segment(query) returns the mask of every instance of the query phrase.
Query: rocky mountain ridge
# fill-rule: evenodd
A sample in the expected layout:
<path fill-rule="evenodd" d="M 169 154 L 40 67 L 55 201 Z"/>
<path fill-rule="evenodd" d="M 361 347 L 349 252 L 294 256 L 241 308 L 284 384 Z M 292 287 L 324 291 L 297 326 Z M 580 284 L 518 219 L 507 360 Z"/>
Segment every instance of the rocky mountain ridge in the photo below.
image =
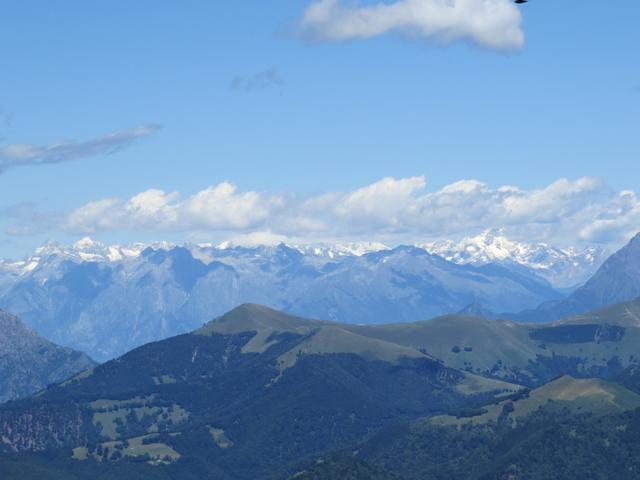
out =
<path fill-rule="evenodd" d="M 437 254 L 450 261 L 460 264 L 485 265 L 491 263 L 512 263 L 529 268 L 558 288 L 569 288 L 578 286 L 594 274 L 609 255 L 607 249 L 595 246 L 579 249 L 574 247 L 564 248 L 557 248 L 544 243 L 526 243 L 514 241 L 508 238 L 499 230 L 487 230 L 475 236 L 467 237 L 457 242 L 448 240 L 427 243 L 420 245 L 431 253 Z"/>
<path fill-rule="evenodd" d="M 244 303 L 258 303 L 306 317 L 357 323 L 405 322 L 459 311 L 473 303 L 479 303 L 496 312 L 521 310 L 563 297 L 547 281 L 524 267 L 512 264 L 458 265 L 417 247 L 400 247 L 385 249 L 375 245 L 307 251 L 286 245 L 246 247 L 200 245 L 185 247 L 162 244 L 150 246 L 140 244 L 129 247 L 106 246 L 86 239 L 71 247 L 50 244 L 22 263 L 6 264 L 0 275 L 0 307 L 17 314 L 39 333 L 55 342 L 86 352 L 99 361 L 107 360 L 145 343 L 196 329 L 211 318 Z"/>

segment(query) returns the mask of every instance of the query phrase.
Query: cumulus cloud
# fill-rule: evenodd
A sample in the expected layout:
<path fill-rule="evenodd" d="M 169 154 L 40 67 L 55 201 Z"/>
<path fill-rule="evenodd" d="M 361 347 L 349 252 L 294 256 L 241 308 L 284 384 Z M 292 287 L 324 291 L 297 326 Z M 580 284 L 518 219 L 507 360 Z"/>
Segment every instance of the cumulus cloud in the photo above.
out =
<path fill-rule="evenodd" d="M 63 215 L 56 214 L 53 229 L 69 234 L 81 235 L 115 231 L 134 231 L 197 234 L 201 237 L 236 239 L 253 243 L 282 241 L 286 239 L 309 243 L 332 241 L 378 241 L 386 243 L 415 243 L 444 238 L 456 239 L 487 228 L 501 229 L 515 240 L 544 241 L 561 246 L 591 243 L 618 246 L 640 230 L 640 200 L 634 191 L 615 191 L 596 178 L 561 179 L 537 189 L 524 189 L 509 185 L 495 188 L 478 180 L 462 180 L 431 191 L 424 176 L 397 179 L 390 177 L 348 192 L 328 192 L 305 196 L 290 192 L 243 191 L 229 182 L 222 182 L 185 197 L 178 193 L 151 189 L 128 198 L 108 198 L 91 202 Z M 27 214 L 41 225 L 52 225 L 52 220 L 42 222 L 43 214 L 27 209 Z M 21 234 L 18 228 L 10 233 Z"/>
<path fill-rule="evenodd" d="M 126 200 L 116 198 L 104 199 L 89 203 L 68 214 L 62 228 L 67 231 L 86 234 L 116 230 L 137 230 L 175 232 L 198 231 L 240 231 L 257 228 L 271 216 L 282 204 L 282 199 L 276 196 L 255 192 L 238 192 L 236 186 L 228 182 L 223 182 L 182 199 L 177 192 L 165 192 L 161 190 L 151 189 L 136 195 Z"/>
<path fill-rule="evenodd" d="M 633 234 L 640 230 L 640 201 L 634 191 L 622 191 L 600 208 L 593 208 L 593 221 L 584 223 L 579 232 L 581 238 L 588 239 L 595 242 L 606 243 L 613 241 L 621 241 L 625 240 Z"/>
<path fill-rule="evenodd" d="M 30 144 L 11 144 L 0 148 L 0 173 L 12 168 L 31 165 L 54 164 L 98 156 L 114 154 L 131 145 L 135 142 L 156 132 L 160 127 L 156 125 L 141 125 L 136 127 L 115 132 L 83 142 L 71 141 L 62 141 L 43 146 Z"/>
<path fill-rule="evenodd" d="M 305 10 L 299 25 L 300 33 L 307 38 L 319 41 L 341 41 L 370 38 L 389 33 L 396 33 L 409 37 L 429 39 L 446 44 L 462 40 L 470 41 L 487 48 L 499 50 L 519 49 L 524 45 L 524 35 L 520 10 L 509 0 L 396 0 L 389 3 L 379 0 L 375 3 L 361 4 L 344 0 L 318 0 Z"/>

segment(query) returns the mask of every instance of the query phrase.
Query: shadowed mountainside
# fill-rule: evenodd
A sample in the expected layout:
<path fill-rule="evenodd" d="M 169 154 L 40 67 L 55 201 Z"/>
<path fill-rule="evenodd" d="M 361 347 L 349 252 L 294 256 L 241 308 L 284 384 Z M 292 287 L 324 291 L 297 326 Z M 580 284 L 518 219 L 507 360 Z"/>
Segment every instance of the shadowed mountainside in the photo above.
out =
<path fill-rule="evenodd" d="M 612 305 L 630 301 L 640 296 L 640 234 L 638 234 L 623 248 L 607 259 L 604 263 L 588 281 L 574 292 L 566 300 L 545 302 L 535 310 L 528 310 L 516 315 L 508 315 L 512 318 L 525 321 L 540 322 L 555 320 L 591 311 Z"/>
<path fill-rule="evenodd" d="M 0 310 L 0 403 L 30 395 L 51 384 L 59 382 L 83 370 L 93 367 L 95 363 L 87 355 L 54 344 L 40 337 L 16 317 Z"/>

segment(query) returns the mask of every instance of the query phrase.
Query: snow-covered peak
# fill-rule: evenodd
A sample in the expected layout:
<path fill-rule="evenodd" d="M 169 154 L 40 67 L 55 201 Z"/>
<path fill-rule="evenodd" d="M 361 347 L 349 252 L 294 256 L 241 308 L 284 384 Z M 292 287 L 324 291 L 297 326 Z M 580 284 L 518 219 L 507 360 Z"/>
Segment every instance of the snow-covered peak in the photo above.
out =
<path fill-rule="evenodd" d="M 218 250 L 226 250 L 234 247 L 234 246 L 233 242 L 227 240 L 218 244 L 213 247 L 214 248 Z M 202 244 L 198 246 L 202 247 L 200 248 L 211 248 L 211 244 Z"/>
<path fill-rule="evenodd" d="M 57 242 L 50 240 L 41 246 L 36 248 L 34 256 L 39 256 L 52 255 L 60 253 L 63 249 L 62 245 Z"/>
<path fill-rule="evenodd" d="M 362 256 L 366 254 L 391 249 L 387 246 L 378 242 L 355 242 L 353 243 L 336 244 L 330 245 L 325 244 L 315 245 L 299 245 L 295 247 L 306 255 L 311 255 L 324 258 L 337 258 L 347 256 Z"/>
<path fill-rule="evenodd" d="M 11 275 L 21 275 L 29 272 L 34 270 L 38 265 L 38 259 L 29 258 L 22 261 L 16 261 L 0 260 L 0 273 L 7 273 Z"/>
<path fill-rule="evenodd" d="M 40 266 L 61 260 L 69 260 L 77 262 L 117 262 L 138 257 L 146 247 L 162 248 L 169 244 L 163 243 L 158 245 L 152 244 L 137 243 L 129 245 L 106 245 L 89 237 L 85 237 L 69 245 L 63 245 L 54 241 L 49 241 L 37 248 L 33 254 L 20 261 L 11 261 L 5 260 L 0 263 L 0 268 L 10 271 L 15 274 L 24 275 L 36 270 Z"/>
<path fill-rule="evenodd" d="M 461 264 L 484 265 L 490 263 L 512 263 L 522 265 L 532 269 L 559 288 L 566 288 L 574 286 L 583 282 L 596 271 L 608 256 L 608 251 L 598 247 L 589 247 L 584 249 L 572 248 L 560 249 L 552 247 L 544 243 L 531 244 L 514 241 L 506 237 L 501 230 L 488 230 L 472 237 L 467 237 L 458 242 L 448 240 L 426 243 L 419 246 L 450 261 Z"/>
<path fill-rule="evenodd" d="M 348 256 L 361 256 L 370 253 L 389 249 L 389 247 L 379 242 L 355 242 L 351 243 L 321 244 L 287 244 L 265 245 L 255 245 L 248 247 L 229 241 L 225 241 L 215 245 L 207 244 L 198 244 L 197 247 L 201 249 L 211 249 L 221 251 L 226 251 L 238 248 L 267 249 L 273 249 L 282 246 L 296 250 L 305 255 L 326 258 L 334 258 Z"/>
<path fill-rule="evenodd" d="M 501 262 L 508 261 L 519 263 L 528 263 L 532 251 L 539 251 L 540 249 L 557 251 L 553 249 L 549 249 L 545 244 L 530 245 L 513 241 L 502 235 L 502 231 L 487 230 L 476 236 L 465 238 L 458 242 L 446 240 L 422 244 L 421 247 L 432 253 L 438 254 L 450 261 L 461 264 L 484 264 L 497 261 Z"/>
<path fill-rule="evenodd" d="M 607 257 L 607 251 L 596 247 L 581 249 L 574 248 L 558 249 L 543 243 L 530 244 L 514 241 L 506 237 L 502 231 L 488 230 L 477 235 L 458 241 L 445 240 L 415 245 L 457 264 L 485 265 L 489 263 L 518 264 L 533 270 L 559 288 L 569 288 L 581 283 L 594 273 Z M 111 263 L 135 261 L 146 248 L 170 250 L 177 245 L 166 242 L 107 245 L 88 236 L 67 246 L 51 241 L 38 248 L 33 255 L 17 262 L 7 261 L 0 262 L 0 270 L 16 275 L 25 275 L 36 270 L 43 265 L 64 260 L 79 262 L 102 262 Z M 300 252 L 312 263 L 334 261 L 347 257 L 358 257 L 369 253 L 390 250 L 388 246 L 378 242 L 285 245 Z M 229 241 L 217 244 L 203 243 L 195 245 L 185 245 L 195 257 L 207 264 L 217 258 L 242 258 L 247 255 L 255 257 L 267 257 L 278 252 L 282 245 L 255 246 L 248 249 Z"/>
<path fill-rule="evenodd" d="M 105 245 L 100 242 L 95 241 L 90 237 L 85 237 L 73 243 L 72 247 L 77 250 L 86 250 L 103 249 Z"/>
<path fill-rule="evenodd" d="M 33 257 L 47 257 L 55 255 L 65 258 L 75 258 L 86 261 L 90 261 L 94 260 L 98 261 L 103 260 L 108 249 L 105 245 L 86 236 L 70 245 L 63 245 L 54 241 L 49 241 L 40 247 L 36 249 L 35 253 Z"/>

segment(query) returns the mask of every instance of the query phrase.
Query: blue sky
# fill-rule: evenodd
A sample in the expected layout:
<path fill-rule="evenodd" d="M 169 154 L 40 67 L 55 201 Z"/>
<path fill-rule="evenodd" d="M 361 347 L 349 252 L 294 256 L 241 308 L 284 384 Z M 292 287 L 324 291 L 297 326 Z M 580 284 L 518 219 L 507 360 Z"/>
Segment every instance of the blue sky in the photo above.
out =
<path fill-rule="evenodd" d="M 595 2 L 532 0 L 522 7 L 525 46 L 504 49 L 478 45 L 468 38 L 444 44 L 443 39 L 390 33 L 352 39 L 314 38 L 301 34 L 301 20 L 313 1 L 216 2 L 84 1 L 47 2 L 26 0 L 5 5 L 0 16 L 0 148 L 18 145 L 49 146 L 61 140 L 86 142 L 143 125 L 162 126 L 111 155 L 80 155 L 73 161 L 6 168 L 0 180 L 0 256 L 21 256 L 49 237 L 67 241 L 89 233 L 109 241 L 168 239 L 218 240 L 259 231 L 286 238 L 323 241 L 336 238 L 410 241 L 416 238 L 465 234 L 464 218 L 455 229 L 446 228 L 446 211 L 420 221 L 398 217 L 399 211 L 440 202 L 423 198 L 461 180 L 478 180 L 490 194 L 483 202 L 495 201 L 499 187 L 506 185 L 521 188 L 525 200 L 566 178 L 571 200 L 563 193 L 555 216 L 531 219 L 506 221 L 489 211 L 481 224 L 468 224 L 469 234 L 483 226 L 508 228 L 515 237 L 570 243 L 620 243 L 634 231 L 639 209 L 635 197 L 619 198 L 640 188 L 637 163 L 640 151 L 640 29 L 640 5 L 637 1 Z M 194 221 L 193 207 L 180 204 L 180 221 L 149 217 L 124 220 L 111 210 L 98 212 L 110 222 L 68 220 L 69 213 L 98 200 L 115 199 L 111 209 L 126 209 L 127 200 L 150 189 L 179 193 L 183 200 L 227 180 L 236 187 L 241 210 L 274 204 L 280 219 L 270 210 L 258 218 L 230 219 L 238 203 L 222 201 L 219 214 L 227 220 Z M 364 209 L 344 214 L 343 209 L 365 186 L 410 186 L 394 210 L 371 216 L 377 201 L 387 204 L 389 197 L 364 200 Z M 351 224 L 358 213 L 374 218 L 344 235 L 325 227 L 308 227 L 309 222 Z M 300 203 L 325 200 L 328 194 L 334 199 L 310 214 L 297 208 Z M 601 223 L 593 234 L 588 220 L 596 208 Z M 583 191 L 573 183 L 584 177 L 598 178 Z M 425 177 L 402 185 L 378 182 L 389 177 L 397 180 Z M 576 216 L 581 217 L 567 229 L 554 224 Z M 316 213 L 325 208 L 338 212 L 328 216 Z"/>

